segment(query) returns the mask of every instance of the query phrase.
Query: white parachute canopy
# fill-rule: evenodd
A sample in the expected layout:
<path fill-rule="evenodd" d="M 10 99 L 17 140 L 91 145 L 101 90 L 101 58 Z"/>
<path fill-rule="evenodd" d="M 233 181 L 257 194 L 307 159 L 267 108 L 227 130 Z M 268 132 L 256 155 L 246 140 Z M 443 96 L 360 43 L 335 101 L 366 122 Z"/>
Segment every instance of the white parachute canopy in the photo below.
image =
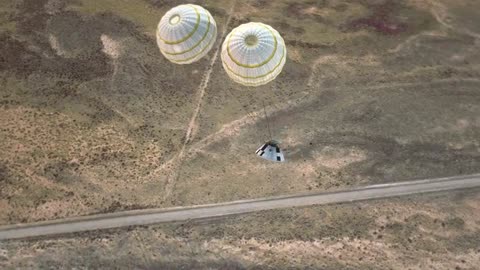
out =
<path fill-rule="evenodd" d="M 200 6 L 191 4 L 180 5 L 169 10 L 161 19 L 158 25 L 156 35 L 157 43 L 162 54 L 170 61 L 177 64 L 189 64 L 199 60 L 209 52 L 215 41 L 217 34 L 216 22 L 209 12 Z"/>
<path fill-rule="evenodd" d="M 221 55 L 223 67 L 231 79 L 238 83 L 248 86 L 257 86 L 265 84 L 275 79 L 282 70 L 286 60 L 286 47 L 283 39 L 277 31 L 268 25 L 256 22 L 252 22 L 243 24 L 232 30 L 227 36 L 222 46 L 222 51 Z"/>

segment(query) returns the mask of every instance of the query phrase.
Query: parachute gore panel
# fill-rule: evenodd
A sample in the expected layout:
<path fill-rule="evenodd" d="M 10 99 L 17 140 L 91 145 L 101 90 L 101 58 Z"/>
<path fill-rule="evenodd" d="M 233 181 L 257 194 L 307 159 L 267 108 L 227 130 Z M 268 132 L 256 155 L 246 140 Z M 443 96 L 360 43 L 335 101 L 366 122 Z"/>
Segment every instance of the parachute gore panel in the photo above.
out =
<path fill-rule="evenodd" d="M 177 64 L 189 64 L 199 60 L 209 52 L 215 41 L 217 34 L 217 29 L 215 21 L 209 12 L 200 6 L 191 4 L 180 5 L 169 10 L 161 19 L 158 25 L 156 35 L 157 43 L 162 54 L 170 61 Z"/>
<path fill-rule="evenodd" d="M 238 83 L 248 86 L 257 86 L 265 84 L 275 79 L 282 70 L 286 60 L 286 47 L 283 39 L 277 31 L 268 25 L 261 23 L 252 22 L 243 24 L 234 29 L 227 36 L 222 46 L 222 51 L 221 55 L 223 67 L 231 79 Z"/>

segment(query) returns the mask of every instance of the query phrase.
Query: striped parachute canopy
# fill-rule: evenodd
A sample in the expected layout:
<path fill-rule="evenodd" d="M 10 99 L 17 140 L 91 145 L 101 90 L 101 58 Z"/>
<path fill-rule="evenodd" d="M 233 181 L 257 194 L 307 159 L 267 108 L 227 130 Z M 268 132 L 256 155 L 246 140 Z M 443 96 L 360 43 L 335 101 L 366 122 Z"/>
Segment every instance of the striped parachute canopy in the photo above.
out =
<path fill-rule="evenodd" d="M 223 67 L 231 79 L 238 83 L 247 86 L 257 86 L 265 84 L 275 79 L 282 70 L 286 60 L 286 47 L 283 39 L 277 31 L 268 25 L 261 23 L 252 22 L 243 24 L 232 30 L 227 36 L 222 46 L 222 51 L 221 55 Z"/>
<path fill-rule="evenodd" d="M 199 60 L 209 52 L 215 41 L 217 34 L 216 22 L 208 11 L 197 5 L 188 4 L 184 5 L 180 5 L 169 10 L 161 19 L 158 25 L 156 35 L 158 45 L 162 54 L 170 61 L 177 64 L 189 64 Z"/>

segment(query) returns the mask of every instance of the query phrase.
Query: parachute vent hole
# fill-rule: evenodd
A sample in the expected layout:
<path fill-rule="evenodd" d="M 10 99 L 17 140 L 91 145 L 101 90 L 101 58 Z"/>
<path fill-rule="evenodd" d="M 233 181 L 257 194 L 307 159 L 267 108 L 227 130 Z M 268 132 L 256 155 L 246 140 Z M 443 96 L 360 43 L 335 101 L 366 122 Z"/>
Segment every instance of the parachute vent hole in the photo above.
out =
<path fill-rule="evenodd" d="M 258 44 L 258 40 L 257 36 L 253 35 L 249 35 L 245 37 L 245 42 L 247 46 L 254 46 Z"/>
<path fill-rule="evenodd" d="M 176 14 L 172 16 L 171 16 L 169 20 L 169 23 L 173 25 L 174 25 L 180 22 L 180 15 Z"/>

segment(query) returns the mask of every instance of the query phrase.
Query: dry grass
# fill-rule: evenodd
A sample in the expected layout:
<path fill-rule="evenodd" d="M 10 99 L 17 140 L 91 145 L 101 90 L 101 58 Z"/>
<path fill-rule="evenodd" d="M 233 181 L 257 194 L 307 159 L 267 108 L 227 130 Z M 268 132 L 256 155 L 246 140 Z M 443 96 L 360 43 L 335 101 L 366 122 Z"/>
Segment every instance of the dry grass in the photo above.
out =
<path fill-rule="evenodd" d="M 242 1 L 230 12 L 231 1 L 207 1 L 203 4 L 214 14 L 221 33 L 249 20 L 259 20 L 269 23 L 283 35 L 287 43 L 289 58 L 283 72 L 275 82 L 253 89 L 247 89 L 230 81 L 212 53 L 197 63 L 186 66 L 175 66 L 164 59 L 158 51 L 153 35 L 157 23 L 163 13 L 178 2 L 146 1 L 95 1 L 85 0 L 62 4 L 57 1 L 24 0 L 21 5 L 2 9 L 0 16 L 15 26 L 13 34 L 0 34 L 0 83 L 0 138 L 0 223 L 11 223 L 133 208 L 214 202 L 309 191 L 320 191 L 390 181 L 478 172 L 480 168 L 479 143 L 480 100 L 477 89 L 480 78 L 479 42 L 475 26 L 476 18 L 466 10 L 469 5 L 422 1 L 400 3 L 386 2 L 278 1 L 274 6 L 268 1 Z M 282 143 L 287 159 L 286 164 L 272 164 L 256 158 L 253 151 L 267 139 L 262 105 L 265 101 L 276 139 Z M 206 66 L 213 63 L 213 67 L 206 84 L 201 84 Z M 183 153 L 182 166 L 175 165 L 178 154 Z M 231 25 L 224 27 L 230 14 Z"/>

